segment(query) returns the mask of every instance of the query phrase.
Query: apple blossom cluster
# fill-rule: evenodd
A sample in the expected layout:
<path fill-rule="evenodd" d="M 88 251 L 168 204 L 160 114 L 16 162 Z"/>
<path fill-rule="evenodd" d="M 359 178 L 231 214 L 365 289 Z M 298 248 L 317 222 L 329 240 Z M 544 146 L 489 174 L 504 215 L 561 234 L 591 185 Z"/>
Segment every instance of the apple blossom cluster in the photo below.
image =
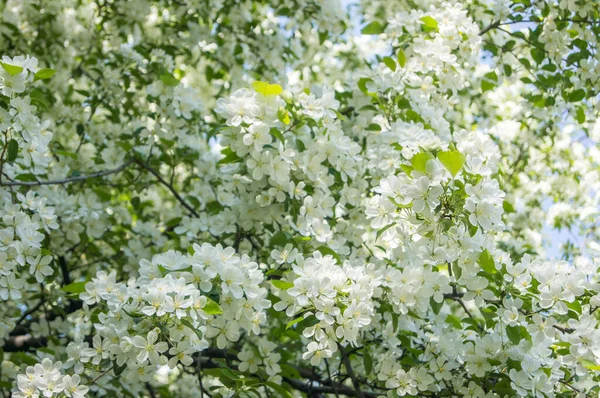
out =
<path fill-rule="evenodd" d="M 238 341 L 243 333 L 259 335 L 266 322 L 266 311 L 272 303 L 266 298 L 268 291 L 260 286 L 265 278 L 258 264 L 245 255 L 238 256 L 232 247 L 213 246 L 207 243 L 200 245 L 194 244 L 189 255 L 173 251 L 155 255 L 151 261 L 145 260 L 140 261 L 138 278 L 118 283 L 115 271 L 108 273 L 102 271 L 85 286 L 85 291 L 80 296 L 85 306 L 102 305 L 92 312 L 92 321 L 95 331 L 91 347 L 85 342 L 78 344 L 79 364 L 105 365 L 114 361 L 114 366 L 122 370 L 121 383 L 150 380 L 159 365 L 166 365 L 173 370 L 179 363 L 189 367 L 193 361 L 193 355 L 209 347 L 210 343 L 221 349 L 227 348 Z M 273 363 L 271 376 L 277 376 L 277 366 Z M 239 354 L 247 361 L 251 356 Z M 220 300 L 218 305 L 211 297 Z"/>
<path fill-rule="evenodd" d="M 282 289 L 279 295 L 282 300 L 274 304 L 275 310 L 284 311 L 290 318 L 297 318 L 291 323 L 304 322 L 310 325 L 304 329 L 302 335 L 310 341 L 301 357 L 305 360 L 310 360 L 311 365 L 316 366 L 322 364 L 323 360 L 331 358 L 338 349 L 338 344 L 357 346 L 361 331 L 370 324 L 374 314 L 374 306 L 373 297 L 380 294 L 381 273 L 375 271 L 373 265 L 364 268 L 346 263 L 340 266 L 332 255 L 324 255 L 316 251 L 311 258 L 307 258 L 297 255 L 288 260 L 296 262 L 292 266 L 293 271 L 286 276 L 294 281 L 280 280 L 273 282 L 275 287 Z"/>
<path fill-rule="evenodd" d="M 62 374 L 62 362 L 53 362 L 48 358 L 44 358 L 41 363 L 27 367 L 25 374 L 19 375 L 17 379 L 18 391 L 11 396 L 17 398 L 27 398 L 43 396 L 48 398 L 53 397 L 65 396 L 71 398 L 84 398 L 90 389 L 86 386 L 81 384 L 81 378 L 78 374 L 68 375 Z"/>
<path fill-rule="evenodd" d="M 254 90 L 242 89 L 235 91 L 230 97 L 218 100 L 216 110 L 226 121 L 227 127 L 218 133 L 219 145 L 226 147 L 222 152 L 226 156 L 218 162 L 231 169 L 226 172 L 239 183 L 221 187 L 218 198 L 222 205 L 233 206 L 236 196 L 244 198 L 242 206 L 251 206 L 252 201 L 256 204 L 252 213 L 258 216 L 260 208 L 279 209 L 283 205 L 292 207 L 291 215 L 281 222 L 288 223 L 299 233 L 305 236 L 312 235 L 320 243 L 334 238 L 334 228 L 326 219 L 346 210 L 349 205 L 359 205 L 358 188 L 365 184 L 358 176 L 361 165 L 360 146 L 344 133 L 336 112 L 340 105 L 333 90 L 322 86 L 320 96 L 305 90 L 295 93 L 283 91 L 280 85 L 255 81 Z M 342 191 L 352 194 L 338 199 L 332 194 L 332 186 L 342 185 Z M 253 224 L 241 225 L 246 230 Z"/>
<path fill-rule="evenodd" d="M 0 187 L 0 196 L 2 203 L 0 223 L 0 310 L 0 338 L 5 338 L 15 325 L 14 311 L 22 300 L 26 297 L 26 291 L 37 290 L 35 285 L 43 283 L 54 271 L 49 265 L 52 258 L 44 247 L 44 240 L 47 234 L 58 228 L 57 217 L 55 210 L 46 197 L 35 191 L 17 192 L 8 187 Z M 39 77 L 38 59 L 27 56 L 10 58 L 4 55 L 0 72 L 0 92 L 3 96 L 0 105 L 0 150 L 2 154 L 0 161 L 0 181 L 12 181 L 44 173 L 51 157 L 48 146 L 53 135 L 48 130 L 49 123 L 40 121 L 26 89 Z"/>

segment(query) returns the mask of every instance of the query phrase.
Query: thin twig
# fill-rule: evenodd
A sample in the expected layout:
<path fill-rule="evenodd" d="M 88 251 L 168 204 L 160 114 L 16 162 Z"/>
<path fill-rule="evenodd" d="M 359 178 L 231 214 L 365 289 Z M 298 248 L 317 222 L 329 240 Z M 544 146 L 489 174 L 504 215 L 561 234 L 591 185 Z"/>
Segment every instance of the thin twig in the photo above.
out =
<path fill-rule="evenodd" d="M 112 366 L 104 371 L 90 382 L 89 384 L 93 384 L 98 380 L 109 372 L 114 368 Z"/>
<path fill-rule="evenodd" d="M 354 386 L 356 393 L 359 398 L 364 398 L 365 396 L 360 388 L 360 384 L 352 368 L 350 360 L 348 356 L 345 352 L 342 346 L 338 343 L 338 347 L 347 372 Z"/>
<path fill-rule="evenodd" d="M 497 21 L 492 23 L 485 28 L 480 31 L 479 34 L 479 35 L 483 35 L 493 29 L 498 27 L 501 23 L 501 21 L 499 20 Z"/>
<path fill-rule="evenodd" d="M 161 184 L 168 188 L 175 197 L 190 213 L 196 217 L 199 217 L 199 215 L 192 206 L 187 203 L 169 182 L 168 182 L 155 170 L 148 164 L 138 159 L 135 159 L 134 162 L 140 166 L 148 171 L 156 177 Z"/>
<path fill-rule="evenodd" d="M 28 186 L 55 185 L 59 185 L 71 183 L 84 181 L 92 178 L 96 178 L 118 173 L 126 168 L 135 162 L 135 160 L 131 159 L 120 166 L 114 169 L 107 170 L 90 174 L 73 177 L 59 180 L 40 181 L 26 182 L 22 181 L 0 182 L 0 186 Z"/>

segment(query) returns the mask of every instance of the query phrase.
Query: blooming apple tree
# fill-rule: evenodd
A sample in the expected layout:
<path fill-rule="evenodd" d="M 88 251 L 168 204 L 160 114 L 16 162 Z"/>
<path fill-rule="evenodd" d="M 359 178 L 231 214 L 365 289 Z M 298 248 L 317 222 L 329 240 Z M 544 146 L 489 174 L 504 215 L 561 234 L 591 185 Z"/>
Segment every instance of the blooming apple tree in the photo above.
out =
<path fill-rule="evenodd" d="M 597 397 L 600 393 L 600 72 L 600 6 L 593 0 L 372 1 L 308 0 L 179 1 L 171 0 L 8 0 L 0 5 L 0 394 L 1 398 L 81 397 L 360 397 Z"/>

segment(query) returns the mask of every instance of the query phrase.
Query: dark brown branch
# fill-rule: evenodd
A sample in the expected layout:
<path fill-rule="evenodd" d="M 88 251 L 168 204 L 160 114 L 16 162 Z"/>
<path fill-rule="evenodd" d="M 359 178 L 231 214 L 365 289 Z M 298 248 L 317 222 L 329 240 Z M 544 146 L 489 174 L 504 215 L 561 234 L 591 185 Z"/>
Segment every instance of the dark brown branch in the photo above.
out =
<path fill-rule="evenodd" d="M 346 352 L 345 352 L 343 347 L 338 343 L 338 347 L 347 372 L 354 386 L 357 397 L 361 398 L 365 398 L 364 394 L 361 390 L 359 381 L 355 374 L 351 365 L 350 359 Z"/>
<path fill-rule="evenodd" d="M 153 388 L 148 381 L 147 383 L 146 381 L 145 386 L 149 393 L 151 397 L 152 398 L 156 398 L 156 393 L 155 393 Z"/>
<path fill-rule="evenodd" d="M 61 270 L 61 272 L 63 276 L 63 281 L 62 286 L 68 285 L 71 283 L 71 279 L 69 273 L 68 266 L 66 262 L 66 260 L 64 256 L 59 256 L 58 259 L 59 266 Z"/>
<path fill-rule="evenodd" d="M 501 21 L 499 20 L 497 21 L 492 23 L 480 31 L 479 34 L 480 36 L 483 35 L 491 30 L 495 29 L 496 28 L 501 24 Z"/>
<path fill-rule="evenodd" d="M 499 20 L 492 23 L 480 31 L 478 35 L 482 35 L 502 25 L 509 25 L 523 23 L 539 23 L 544 21 L 542 20 L 538 21 L 530 20 L 521 20 L 507 21 L 503 22 Z M 582 24 L 593 24 L 599 21 L 593 20 L 583 19 L 579 20 L 573 19 L 567 19 L 559 18 L 554 20 L 554 22 L 568 22 Z"/>
<path fill-rule="evenodd" d="M 305 393 L 313 393 L 333 394 L 337 388 L 337 393 L 348 396 L 353 397 L 359 397 L 374 398 L 379 397 L 382 395 L 377 393 L 359 391 L 363 395 L 357 395 L 357 391 L 353 389 L 343 386 L 337 386 L 334 390 L 334 387 L 321 385 L 321 386 L 311 384 L 307 385 L 304 381 L 288 378 L 284 378 L 284 381 L 291 385 L 295 389 Z"/>
<path fill-rule="evenodd" d="M 16 322 L 15 327 L 19 326 L 27 317 L 36 311 L 44 305 L 45 301 L 45 300 L 42 299 L 38 304 L 28 310 L 24 313 L 22 315 Z"/>
<path fill-rule="evenodd" d="M 58 180 L 40 181 L 24 182 L 26 181 L 18 181 L 0 182 L 0 186 L 29 186 L 27 187 L 46 185 L 60 185 L 72 183 L 77 182 L 81 182 L 92 178 L 96 178 L 118 173 L 125 169 L 135 162 L 133 159 L 126 162 L 117 168 L 80 176 Z"/>
<path fill-rule="evenodd" d="M 199 217 L 199 215 L 192 206 L 187 203 L 175 189 L 172 184 L 168 182 L 155 170 L 148 164 L 138 159 L 135 159 L 134 162 L 154 175 L 160 183 L 164 185 L 175 197 L 181 204 L 183 206 L 195 217 Z"/>

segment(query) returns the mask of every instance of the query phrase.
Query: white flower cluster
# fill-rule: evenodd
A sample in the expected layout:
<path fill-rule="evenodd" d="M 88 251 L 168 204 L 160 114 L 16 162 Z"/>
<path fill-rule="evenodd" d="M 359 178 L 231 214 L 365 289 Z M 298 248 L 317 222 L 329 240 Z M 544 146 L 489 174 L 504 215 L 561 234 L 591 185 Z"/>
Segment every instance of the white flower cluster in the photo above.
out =
<path fill-rule="evenodd" d="M 62 373 L 62 362 L 52 362 L 49 358 L 45 358 L 38 364 L 27 367 L 25 374 L 20 374 L 17 379 L 18 391 L 13 393 L 12 397 L 17 398 L 33 398 L 44 397 L 49 398 L 54 397 L 65 396 L 71 398 L 84 398 L 90 389 L 87 386 L 80 384 L 81 378 L 78 374 L 70 375 L 66 375 Z"/>
<path fill-rule="evenodd" d="M 3 178 L 13 179 L 22 174 L 41 174 L 45 172 L 52 159 L 48 146 L 53 137 L 52 133 L 48 131 L 49 121 L 41 122 L 36 113 L 36 106 L 32 104 L 32 98 L 25 93 L 27 86 L 33 83 L 38 66 L 38 60 L 29 56 L 25 57 L 20 56 L 12 58 L 3 55 L 2 62 L 16 70 L 9 68 L 10 72 L 4 68 L 0 68 L 0 93 L 7 97 L 7 104 L 0 105 L 0 131 L 5 150 L 8 148 L 8 143 L 13 140 L 20 156 L 15 160 L 2 165 Z"/>
<path fill-rule="evenodd" d="M 350 193 L 363 184 L 360 179 L 352 181 L 358 174 L 361 162 L 360 146 L 345 135 L 336 114 L 339 104 L 332 90 L 324 86 L 320 96 L 302 91 L 293 95 L 287 91 L 283 92 L 279 85 L 255 81 L 255 91 L 240 89 L 227 98 L 218 100 L 216 111 L 225 118 L 229 128 L 220 131 L 220 145 L 228 147 L 228 153 L 221 162 L 228 163 L 244 162 L 231 170 L 232 178 L 237 182 L 222 186 L 217 197 L 222 204 L 228 206 L 239 203 L 233 199 L 238 195 L 247 200 L 238 200 L 241 206 L 250 207 L 253 201 L 259 208 L 251 211 L 251 215 L 259 212 L 261 206 L 275 209 L 288 200 L 294 201 L 296 210 L 287 220 L 301 235 L 314 235 L 319 242 L 324 242 L 333 237 L 335 231 L 326 219 L 333 216 L 337 204 L 331 189 L 334 184 L 341 184 L 344 190 Z M 356 206 L 359 202 L 359 196 L 348 195 L 345 201 Z M 307 186 L 313 187 L 310 191 L 305 190 Z M 288 98 L 288 105 L 282 98 Z"/>
<path fill-rule="evenodd" d="M 294 318 L 293 323 L 302 322 L 307 324 L 302 335 L 311 340 L 302 356 L 306 360 L 310 359 L 312 366 L 318 366 L 324 359 L 331 358 L 338 349 L 338 344 L 345 346 L 349 344 L 356 346 L 362 330 L 369 325 L 374 315 L 374 305 L 373 298 L 382 292 L 378 288 L 382 277 L 376 273 L 372 264 L 369 268 L 356 267 L 347 263 L 341 266 L 337 264 L 333 256 L 315 252 L 312 257 L 304 259 L 300 254 L 294 257 L 295 264 L 292 265 L 293 273 L 286 274 L 291 281 L 280 281 L 274 286 L 283 288 L 279 294 L 281 300 L 273 305 L 277 311 L 285 311 L 288 316 Z"/>
<path fill-rule="evenodd" d="M 140 260 L 139 277 L 125 282 L 116 282 L 116 271 L 109 274 L 102 271 L 85 286 L 85 291 L 80 296 L 85 305 L 101 304 L 102 310 L 96 314 L 98 320 L 93 322 L 96 333 L 93 339 L 93 348 L 87 348 L 88 344 L 84 342 L 77 345 L 81 363 L 99 364 L 106 360 L 115 361 L 117 367 L 124 367 L 123 379 L 130 382 L 140 379 L 149 380 L 158 365 L 167 365 L 173 369 L 180 363 L 188 367 L 192 362 L 192 355 L 209 347 L 209 342 L 214 342 L 218 348 L 225 348 L 238 341 L 243 331 L 258 336 L 266 322 L 266 310 L 271 306 L 266 289 L 260 286 L 264 279 L 263 273 L 256 262 L 251 261 L 247 255 L 238 256 L 232 247 L 213 246 L 205 243 L 201 245 L 194 244 L 191 250 L 193 254 L 183 254 L 173 251 L 153 256 L 152 261 Z M 212 300 L 211 296 L 219 299 L 219 304 Z"/>
<path fill-rule="evenodd" d="M 0 222 L 0 301 L 7 305 L 0 305 L 0 338 L 5 338 L 14 325 L 9 315 L 11 308 L 7 302 L 18 302 L 22 300 L 25 292 L 35 288 L 35 283 L 42 283 L 55 272 L 49 265 L 53 257 L 42 247 L 47 234 L 58 228 L 57 217 L 53 206 L 48 205 L 48 198 L 33 191 L 15 194 L 9 187 L 0 187 L 0 199 L 2 203 Z M 51 159 L 48 146 L 53 134 L 47 131 L 49 123 L 43 122 L 35 115 L 36 107 L 31 104 L 31 98 L 26 93 L 27 86 L 32 84 L 37 68 L 37 58 L 17 57 L 11 58 L 4 56 L 1 60 L 6 67 L 0 68 L 0 91 L 5 97 L 5 102 L 0 103 L 0 134 L 2 158 L 0 162 L 0 181 L 13 182 L 23 176 L 29 176 L 44 173 Z"/>

